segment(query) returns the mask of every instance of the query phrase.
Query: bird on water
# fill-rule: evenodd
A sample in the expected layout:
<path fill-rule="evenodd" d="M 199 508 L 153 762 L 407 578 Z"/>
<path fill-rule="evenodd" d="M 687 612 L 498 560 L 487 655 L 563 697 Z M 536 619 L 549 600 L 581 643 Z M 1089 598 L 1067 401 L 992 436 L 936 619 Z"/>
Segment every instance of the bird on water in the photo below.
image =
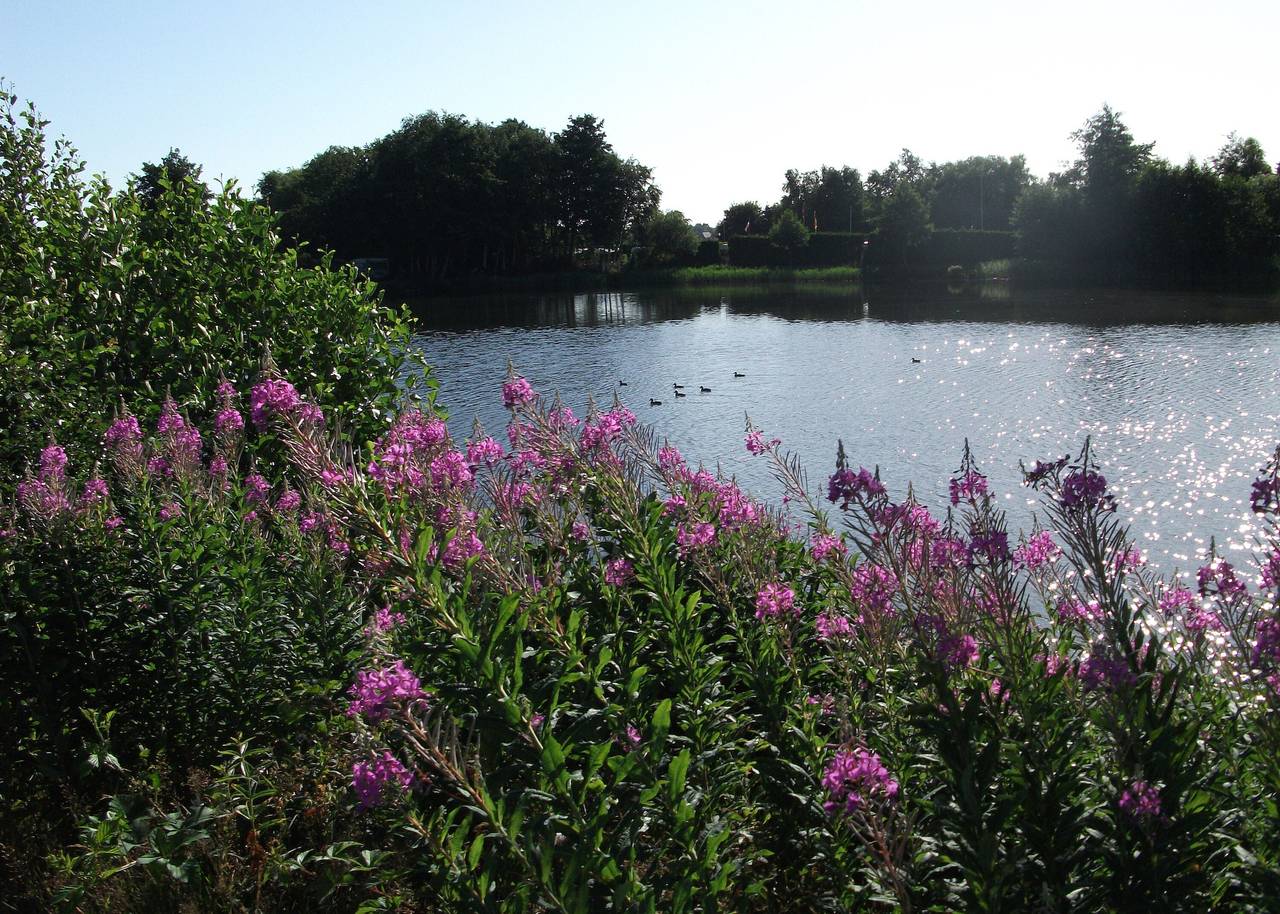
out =
<path fill-rule="evenodd" d="M 736 378 L 742 378 L 746 376 L 744 373 L 741 373 L 736 371 L 732 374 Z"/>
<path fill-rule="evenodd" d="M 707 387 L 703 386 L 700 385 L 700 389 L 699 387 L 701 393 L 707 393 L 711 392 L 711 389 Z"/>
<path fill-rule="evenodd" d="M 662 405 L 662 401 L 656 399 L 650 398 L 650 406 L 657 406 Z"/>

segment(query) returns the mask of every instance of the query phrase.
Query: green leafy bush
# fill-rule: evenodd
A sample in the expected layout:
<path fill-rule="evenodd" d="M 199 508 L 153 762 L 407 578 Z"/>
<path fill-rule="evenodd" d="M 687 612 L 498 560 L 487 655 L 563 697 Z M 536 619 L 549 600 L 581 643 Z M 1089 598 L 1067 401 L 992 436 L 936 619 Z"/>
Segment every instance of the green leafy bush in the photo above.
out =
<path fill-rule="evenodd" d="M 82 179 L 83 166 L 65 139 L 48 148 L 43 122 L 32 107 L 19 112 L 17 97 L 0 90 L 0 401 L 0 464 L 12 473 L 53 434 L 77 455 L 90 455 L 113 405 L 141 390 L 171 392 L 180 404 L 208 402 L 223 373 L 237 384 L 252 380 L 266 350 L 287 364 L 308 366 L 296 379 L 335 416 L 366 436 L 376 434 L 399 397 L 396 381 L 408 352 L 406 319 L 380 306 L 380 293 L 350 269 L 332 270 L 326 257 L 316 269 L 300 266 L 298 250 L 281 246 L 269 210 L 241 197 L 233 185 L 206 201 L 202 187 L 189 181 L 169 188 L 154 201 L 141 198 L 132 187 L 115 193 L 102 178 Z M 408 385 L 429 395 L 433 388 L 422 372 L 408 372 Z M 153 419 L 158 397 L 144 404 Z"/>
<path fill-rule="evenodd" d="M 149 442 L 122 419 L 109 432 L 113 478 L 97 499 L 72 498 L 64 456 L 47 449 L 0 541 L 7 613 L 16 579 L 34 577 L 43 604 L 83 624 L 60 631 L 71 671 L 52 653 L 7 686 L 24 719 L 13 765 L 20 769 L 51 734 L 39 712 L 42 680 L 96 670 L 117 643 L 139 658 L 137 694 L 80 695 L 89 725 L 75 734 L 81 756 L 152 771 L 144 754 L 125 752 L 127 718 L 152 721 L 159 742 L 183 728 L 162 711 L 206 696 L 219 727 L 198 731 L 205 773 L 183 790 L 174 771 L 152 775 L 170 786 L 137 804 L 138 784 L 118 776 L 117 803 L 84 815 L 79 849 L 52 857 L 67 899 L 161 898 L 211 909 L 227 904 L 227 891 L 350 906 L 388 902 L 455 911 L 1087 910 L 1266 911 L 1279 890 L 1280 625 L 1273 598 L 1280 576 L 1280 454 L 1256 481 L 1251 503 L 1267 524 L 1256 595 L 1230 565 L 1211 556 L 1193 590 L 1155 578 L 1141 560 L 1087 449 L 1026 471 L 1052 526 L 1012 541 L 987 480 L 966 455 L 951 485 L 952 512 L 939 518 L 911 499 L 894 504 L 877 474 L 838 463 L 826 490 L 842 521 L 839 533 L 779 444 L 748 426 L 746 447 L 771 465 L 790 495 L 790 515 L 773 511 L 653 440 L 620 403 L 578 419 L 513 376 L 502 391 L 512 415 L 509 453 L 482 433 L 456 446 L 437 417 L 409 410 L 368 450 L 334 440 L 314 408 L 280 377 L 266 377 L 250 396 L 258 465 L 231 460 L 234 420 L 216 419 L 209 462 L 172 406 Z M 148 691 L 150 650 L 112 639 L 125 614 L 111 604 L 98 625 L 90 581 L 62 588 L 52 573 L 69 562 L 60 540 L 144 537 L 173 577 L 210 549 L 230 566 L 245 561 L 215 538 L 227 535 L 271 572 L 218 584 L 249 614 L 259 593 L 271 619 L 290 618 L 275 588 L 303 587 L 309 565 L 332 578 L 295 638 L 332 646 L 318 665 L 235 614 L 189 612 L 157 630 L 156 656 L 182 645 L 182 666 L 234 676 L 263 701 L 237 703 L 214 677 L 164 675 L 164 690 Z M 263 775 L 315 798 L 300 808 L 272 787 L 274 818 L 251 830 L 242 812 L 252 788 L 214 789 L 228 770 L 214 758 L 235 729 L 306 748 Z M 55 815 L 50 788 L 14 793 L 6 781 L 5 806 Z M 170 600 L 199 607 L 217 559 Z M 280 823 L 313 808 L 322 830 Z M 350 771 L 351 792 L 335 788 L 338 770 Z M 149 567 L 141 549 L 122 562 Z M 344 637 L 324 640 L 335 617 Z"/>

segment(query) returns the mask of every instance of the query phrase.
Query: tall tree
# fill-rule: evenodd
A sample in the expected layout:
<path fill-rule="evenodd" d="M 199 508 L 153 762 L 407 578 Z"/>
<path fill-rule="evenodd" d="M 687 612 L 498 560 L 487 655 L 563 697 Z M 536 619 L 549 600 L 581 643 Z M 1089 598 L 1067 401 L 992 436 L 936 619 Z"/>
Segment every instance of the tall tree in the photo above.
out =
<path fill-rule="evenodd" d="M 189 180 L 205 200 L 211 196 L 208 188 L 201 180 L 202 168 L 184 155 L 176 148 L 172 148 L 158 163 L 143 163 L 139 173 L 131 176 L 135 183 L 135 187 L 141 199 L 149 206 L 154 206 L 164 192 L 166 183 L 169 187 L 176 187 Z"/>
<path fill-rule="evenodd" d="M 1259 141 L 1251 137 L 1241 139 L 1234 130 L 1228 137 L 1227 141 L 1211 161 L 1215 172 L 1224 177 L 1238 177 L 1247 179 L 1261 174 L 1270 174 L 1272 170 Z"/>
<path fill-rule="evenodd" d="M 748 234 L 763 234 L 767 232 L 761 207 L 755 202 L 734 203 L 724 211 L 722 219 L 716 229 L 719 238 L 726 241 L 731 237 Z"/>

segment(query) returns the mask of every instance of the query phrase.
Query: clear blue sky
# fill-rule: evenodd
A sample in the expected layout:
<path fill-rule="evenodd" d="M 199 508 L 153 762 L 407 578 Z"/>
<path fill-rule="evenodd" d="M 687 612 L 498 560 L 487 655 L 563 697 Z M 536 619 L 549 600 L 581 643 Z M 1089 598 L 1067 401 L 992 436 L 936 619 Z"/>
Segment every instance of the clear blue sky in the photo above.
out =
<path fill-rule="evenodd" d="M 714 222 L 731 201 L 777 199 L 784 169 L 847 164 L 866 171 L 883 166 L 906 145 L 927 161 L 979 154 L 1026 154 L 1032 171 L 1043 176 L 1074 155 L 1068 134 L 1108 101 L 1141 141 L 1156 140 L 1156 152 L 1174 161 L 1211 156 L 1232 129 L 1259 138 L 1273 164 L 1280 159 L 1280 1 L 1206 3 L 866 2 L 523 2 L 251 3 L 5 1 L 0 39 L 0 73 L 78 146 L 90 169 L 117 181 L 175 146 L 204 166 L 206 178 L 234 178 L 251 187 L 265 170 L 298 165 L 326 146 L 363 144 L 393 130 L 405 116 L 435 108 L 491 122 L 510 116 L 555 131 L 574 113 L 600 115 L 615 149 L 654 168 L 666 208 L 678 208 L 695 221 Z"/>

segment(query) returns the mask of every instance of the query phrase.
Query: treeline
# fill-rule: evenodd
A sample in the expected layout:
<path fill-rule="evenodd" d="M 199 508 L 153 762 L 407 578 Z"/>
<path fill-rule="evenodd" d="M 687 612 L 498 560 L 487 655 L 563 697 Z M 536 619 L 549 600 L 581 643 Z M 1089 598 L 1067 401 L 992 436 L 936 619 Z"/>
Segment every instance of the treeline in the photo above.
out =
<path fill-rule="evenodd" d="M 762 207 L 758 202 L 735 203 L 725 210 L 716 232 L 730 243 L 730 261 L 755 264 L 804 263 L 826 257 L 802 252 L 820 237 L 825 252 L 867 234 L 867 264 L 886 269 L 972 263 L 1013 254 L 1051 266 L 1055 276 L 1110 281 L 1137 279 L 1182 282 L 1274 275 L 1280 255 L 1280 183 L 1257 140 L 1232 135 L 1210 162 L 1175 165 L 1153 155 L 1154 143 L 1138 143 L 1115 111 L 1106 106 L 1073 134 L 1080 156 L 1067 170 L 1040 181 L 1029 173 L 1023 157 L 984 156 L 928 165 L 906 148 L 894 162 L 862 179 L 856 169 L 824 167 L 813 172 L 786 171 L 780 200 Z"/>
<path fill-rule="evenodd" d="M 660 196 L 649 168 L 617 154 L 606 137 L 603 122 L 590 115 L 574 116 L 560 133 L 551 134 L 513 119 L 494 125 L 434 112 L 406 119 L 398 130 L 363 147 L 331 147 L 297 169 L 267 172 L 257 186 L 261 199 L 279 214 L 284 235 L 335 251 L 342 258 L 389 257 L 401 277 L 436 280 L 471 272 L 506 273 L 563 267 L 582 249 L 617 248 L 638 223 L 655 214 Z"/>
<path fill-rule="evenodd" d="M 678 211 L 663 212 L 651 169 L 614 151 L 597 117 L 581 115 L 553 134 L 512 119 L 493 125 L 435 112 L 406 120 L 398 130 L 364 147 L 331 147 L 297 169 L 268 172 L 257 185 L 261 199 L 277 212 L 285 236 L 335 251 L 340 258 L 389 257 L 394 275 L 408 280 L 449 281 L 468 274 L 512 274 L 589 267 L 694 265 L 727 262 L 737 266 L 799 267 L 862 264 L 872 269 L 925 271 L 1015 256 L 1047 266 L 1054 277 L 1090 280 L 1184 282 L 1272 276 L 1280 259 L 1280 183 L 1257 140 L 1233 136 L 1209 162 L 1175 165 L 1154 155 L 1154 143 L 1138 143 L 1114 110 L 1106 106 L 1073 134 L 1080 157 L 1066 169 L 1041 180 L 1030 173 L 1023 156 L 977 156 L 945 163 L 927 163 L 907 148 L 890 164 L 865 176 L 849 166 L 785 171 L 780 198 L 772 203 L 740 202 L 726 208 L 710 242 Z"/>

